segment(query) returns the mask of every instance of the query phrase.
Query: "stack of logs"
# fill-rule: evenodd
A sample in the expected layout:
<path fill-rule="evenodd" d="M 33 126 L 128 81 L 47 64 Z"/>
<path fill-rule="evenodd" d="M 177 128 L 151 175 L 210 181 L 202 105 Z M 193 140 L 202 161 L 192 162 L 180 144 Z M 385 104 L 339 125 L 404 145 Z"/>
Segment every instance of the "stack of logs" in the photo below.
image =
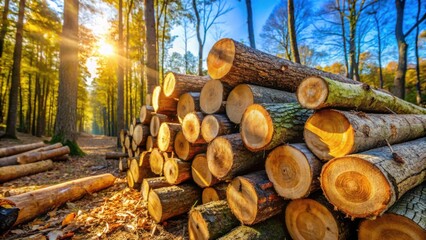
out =
<path fill-rule="evenodd" d="M 214 45 L 207 58 L 209 77 L 202 77 L 168 73 L 162 86 L 156 87 L 152 94 L 152 106 L 142 106 L 139 117 L 128 132 L 122 131 L 121 141 L 129 155 L 139 155 L 120 164 L 124 170 L 127 165 L 129 186 L 140 189 L 151 216 L 158 222 L 189 212 L 188 230 L 190 239 L 282 239 L 288 234 L 294 239 L 345 239 L 358 233 L 359 239 L 378 239 L 390 232 L 395 239 L 409 236 L 415 239 L 426 239 L 425 207 L 418 207 L 425 202 L 426 150 L 426 109 L 401 100 L 386 92 L 352 80 L 278 58 L 248 47 L 231 39 L 222 39 Z"/>

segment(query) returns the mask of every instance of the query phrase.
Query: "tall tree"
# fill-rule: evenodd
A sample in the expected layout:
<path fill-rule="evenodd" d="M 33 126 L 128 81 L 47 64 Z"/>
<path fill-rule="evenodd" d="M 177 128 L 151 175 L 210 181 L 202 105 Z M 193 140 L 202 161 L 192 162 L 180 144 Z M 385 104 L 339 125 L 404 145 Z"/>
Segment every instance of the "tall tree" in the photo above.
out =
<path fill-rule="evenodd" d="M 119 0 L 118 13 L 118 19 L 119 17 L 118 24 L 118 33 L 119 37 L 117 46 L 118 44 L 117 78 L 118 85 L 117 113 L 117 126 L 118 132 L 124 128 L 124 69 L 124 65 L 126 61 L 123 61 L 124 58 L 123 53 L 123 0 Z M 119 136 L 117 136 L 117 144 L 120 148 L 120 143 Z"/>
<path fill-rule="evenodd" d="M 420 75 L 420 61 L 418 48 L 419 48 L 418 44 L 419 32 L 419 25 L 417 25 L 416 28 L 415 38 L 414 45 L 415 54 L 416 62 L 416 100 L 417 104 L 421 104 L 422 100 L 421 80 Z M 418 7 L 417 12 L 416 21 L 419 21 L 420 15 L 421 5 L 421 1 L 419 0 L 417 0 Z"/>
<path fill-rule="evenodd" d="M 395 74 L 394 83 L 395 86 L 394 93 L 397 97 L 404 99 L 405 97 L 405 77 L 407 69 L 407 51 L 408 45 L 406 41 L 407 36 L 423 21 L 426 19 L 426 13 L 420 18 L 410 27 L 408 31 L 404 33 L 403 29 L 404 13 L 406 0 L 395 0 L 396 12 L 397 13 L 395 29 L 395 35 L 398 45 L 398 66 Z"/>
<path fill-rule="evenodd" d="M 290 42 L 292 55 L 292 60 L 295 62 L 300 63 L 299 51 L 298 50 L 296 32 L 294 8 L 294 4 L 293 0 L 288 0 L 288 25 Z"/>
<path fill-rule="evenodd" d="M 147 81 L 147 87 L 148 93 L 151 93 L 156 85 L 158 85 L 158 61 L 156 33 L 154 10 L 154 0 L 144 0 L 145 7 L 144 12 L 145 10 L 146 41 L 147 59 L 146 67 Z"/>
<path fill-rule="evenodd" d="M 21 74 L 20 76 L 21 66 L 22 51 L 23 31 L 23 27 L 25 7 L 26 0 L 20 0 L 19 5 L 18 20 L 16 24 L 16 31 L 15 44 L 13 56 L 12 76 L 12 80 L 10 92 L 9 97 L 9 106 L 8 111 L 6 131 L 3 137 L 12 138 L 16 138 L 16 125 L 17 115 L 18 99 Z"/>
<path fill-rule="evenodd" d="M 4 5 L 2 17 L 2 22 L 0 34 L 0 57 L 1 59 L 3 55 L 4 43 L 5 37 L 7 32 L 8 24 L 8 18 L 9 6 L 10 0 L 5 0 Z"/>
<path fill-rule="evenodd" d="M 76 127 L 77 119 L 77 95 L 78 89 L 79 67 L 78 58 L 79 48 L 78 43 L 79 23 L 78 19 L 79 7 L 79 0 L 65 0 L 64 3 L 62 35 L 61 33 L 59 59 L 60 57 L 59 74 L 58 103 L 55 128 L 55 133 L 51 141 L 54 142 L 60 142 L 70 147 L 71 153 L 73 155 L 80 155 L 84 154 L 79 147 L 76 141 L 77 139 Z"/>
<path fill-rule="evenodd" d="M 252 48 L 256 48 L 254 32 L 253 23 L 253 18 L 252 9 L 251 0 L 246 0 L 247 14 L 247 19 L 248 29 L 250 45 Z"/>

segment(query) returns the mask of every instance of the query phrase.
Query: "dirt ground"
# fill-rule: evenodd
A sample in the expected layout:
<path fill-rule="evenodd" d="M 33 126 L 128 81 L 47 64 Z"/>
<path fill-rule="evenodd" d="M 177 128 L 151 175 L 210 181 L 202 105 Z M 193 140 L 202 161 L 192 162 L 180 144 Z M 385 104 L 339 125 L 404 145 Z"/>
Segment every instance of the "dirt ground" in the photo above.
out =
<path fill-rule="evenodd" d="M 149 216 L 146 203 L 141 200 L 140 192 L 127 187 L 125 173 L 118 172 L 118 160 L 105 160 L 103 154 L 115 150 L 116 138 L 85 134 L 81 134 L 78 141 L 79 145 L 85 151 L 86 156 L 78 158 L 73 158 L 65 162 L 55 162 L 53 170 L 13 180 L 0 185 L 0 197 L 15 192 L 24 192 L 79 178 L 106 173 L 110 173 L 117 177 L 115 184 L 109 188 L 93 194 L 88 195 L 77 201 L 69 202 L 62 206 L 38 217 L 32 221 L 16 226 L 8 232 L 0 234 L 0 239 L 121 239 L 187 239 L 187 216 L 185 215 L 175 218 L 161 224 L 155 224 Z M 36 142 L 49 139 L 39 138 L 24 134 L 18 134 L 19 140 L 0 140 L 0 147 Z M 65 224 L 63 222 L 66 217 L 72 220 Z"/>

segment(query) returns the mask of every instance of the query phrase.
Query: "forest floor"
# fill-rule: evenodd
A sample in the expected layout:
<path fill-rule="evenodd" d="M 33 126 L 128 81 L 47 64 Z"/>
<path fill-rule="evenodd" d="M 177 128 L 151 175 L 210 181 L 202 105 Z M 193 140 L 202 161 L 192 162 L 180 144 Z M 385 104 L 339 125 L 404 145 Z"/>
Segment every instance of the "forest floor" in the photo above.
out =
<path fill-rule="evenodd" d="M 103 153 L 115 150 L 116 138 L 96 135 L 81 134 L 78 141 L 86 156 L 77 158 L 73 157 L 67 162 L 55 162 L 53 170 L 13 180 L 0 185 L 0 198 L 9 192 L 14 191 L 24 192 L 79 178 L 106 173 L 110 173 L 117 177 L 113 186 L 96 193 L 88 195 L 77 201 L 69 202 L 64 205 L 38 217 L 32 221 L 16 226 L 9 231 L 0 235 L 0 239 L 121 239 L 187 239 L 187 215 L 171 219 L 161 224 L 156 224 L 149 216 L 146 203 L 142 201 L 140 192 L 127 187 L 125 173 L 118 172 L 118 160 L 105 160 Z M 39 138 L 24 134 L 18 134 L 19 140 L 0 140 L 0 147 L 37 142 L 48 139 Z M 66 217 L 67 221 L 63 222 Z"/>

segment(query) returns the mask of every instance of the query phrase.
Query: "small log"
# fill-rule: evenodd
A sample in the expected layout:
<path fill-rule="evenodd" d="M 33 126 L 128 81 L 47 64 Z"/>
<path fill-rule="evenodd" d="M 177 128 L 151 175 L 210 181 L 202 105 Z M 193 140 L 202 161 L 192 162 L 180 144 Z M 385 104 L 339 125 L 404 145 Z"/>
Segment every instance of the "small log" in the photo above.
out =
<path fill-rule="evenodd" d="M 215 43 L 209 53 L 207 60 L 207 64 L 208 72 L 211 78 L 220 80 L 234 86 L 239 84 L 246 83 L 293 92 L 295 92 L 301 81 L 307 77 L 312 76 L 325 76 L 340 81 L 354 84 L 359 83 L 340 75 L 326 72 L 274 56 L 249 47 L 232 39 L 224 38 Z"/>
<path fill-rule="evenodd" d="M 144 202 L 148 200 L 148 196 L 150 189 L 154 189 L 171 186 L 171 184 L 167 182 L 166 178 L 164 176 L 162 177 L 158 177 L 144 178 L 143 183 L 142 181 L 141 191 Z"/>
<path fill-rule="evenodd" d="M 135 139 L 132 139 L 131 148 L 131 149 L 133 152 L 135 156 L 138 148 L 138 146 L 134 140 Z M 132 157 L 134 157 L 133 155 Z"/>
<path fill-rule="evenodd" d="M 128 136 L 132 137 L 134 129 L 134 125 L 132 124 L 130 124 L 129 127 Z"/>
<path fill-rule="evenodd" d="M 182 131 L 180 131 L 176 134 L 174 142 L 174 151 L 178 157 L 180 159 L 184 161 L 188 161 L 194 158 L 197 154 L 201 153 L 205 153 L 207 149 L 207 144 L 202 143 L 198 144 L 194 144 L 187 141 Z"/>
<path fill-rule="evenodd" d="M 31 163 L 35 162 L 52 158 L 70 153 L 70 150 L 68 146 L 65 146 L 60 148 L 47 151 L 39 152 L 35 152 L 23 155 L 19 157 L 18 156 L 17 162 L 20 164 L 24 164 Z"/>
<path fill-rule="evenodd" d="M 232 231 L 218 239 L 219 240 L 236 240 L 234 239 L 243 240 L 263 240 L 267 239 L 271 240 L 282 239 L 290 239 L 283 226 L 282 222 L 278 218 L 274 217 L 263 222 L 256 224 L 252 226 L 244 226 L 244 225 L 234 228 Z"/>
<path fill-rule="evenodd" d="M 349 239 L 355 235 L 355 228 L 354 228 L 351 220 L 339 212 L 333 210 L 333 206 L 327 201 L 323 195 L 318 195 L 310 199 L 299 199 L 290 201 L 285 210 L 285 222 L 289 233 L 293 239 L 337 239 L 342 240 Z"/>
<path fill-rule="evenodd" d="M 158 148 L 157 142 L 157 138 L 156 140 L 153 136 L 148 136 L 146 142 L 146 150 L 150 152 L 155 148 Z"/>
<path fill-rule="evenodd" d="M 352 109 L 360 111 L 386 113 L 409 114 L 426 114 L 426 109 L 408 102 L 381 90 L 376 90 L 365 84 L 347 84 L 334 81 L 326 77 L 308 77 L 299 85 L 296 96 L 299 102 L 303 107 L 311 109 L 318 109 L 331 107 L 336 108 Z"/>
<path fill-rule="evenodd" d="M 151 171 L 156 174 L 159 175 L 163 173 L 164 161 L 164 160 L 163 156 L 159 150 L 155 148 L 156 149 L 153 149 L 150 155 L 149 161 L 150 163 Z"/>
<path fill-rule="evenodd" d="M 387 144 L 392 144 L 409 141 L 426 135 L 426 115 L 421 115 L 407 114 L 403 115 L 385 114 L 374 114 L 358 112 L 350 112 L 328 109 L 324 109 L 314 113 L 306 122 L 304 130 L 304 137 L 307 145 L 316 156 L 323 160 L 329 160 L 335 157 L 339 157 L 383 146 Z"/>
<path fill-rule="evenodd" d="M 187 113 L 200 111 L 200 106 L 199 102 L 200 94 L 199 92 L 188 92 L 183 94 L 182 94 L 179 98 L 177 106 L 177 116 L 179 120 L 180 123 L 182 123 L 184 118 Z"/>
<path fill-rule="evenodd" d="M 140 110 L 139 119 L 142 124 L 149 124 L 151 121 L 152 116 L 155 115 L 155 111 L 153 107 L 151 106 L 143 105 Z"/>
<path fill-rule="evenodd" d="M 228 85 L 218 80 L 211 79 L 203 87 L 200 93 L 200 108 L 202 112 L 206 114 L 223 113 L 225 112 L 225 101 L 228 95 L 232 88 Z"/>
<path fill-rule="evenodd" d="M 137 146 L 141 146 L 145 144 L 146 142 L 146 140 L 150 133 L 150 128 L 146 125 L 139 124 L 135 125 L 133 133 L 133 140 Z"/>
<path fill-rule="evenodd" d="M 9 147 L 0 148 L 0 157 L 4 157 L 18 154 L 24 152 L 43 147 L 46 145 L 42 142 L 37 142 L 39 143 L 34 143 L 21 145 L 17 145 Z"/>
<path fill-rule="evenodd" d="M 222 200 L 226 200 L 226 190 L 228 186 L 228 183 L 223 182 L 218 184 L 217 184 L 212 187 L 207 187 L 203 189 L 202 196 L 202 203 L 204 204 L 209 202 Z"/>
<path fill-rule="evenodd" d="M 363 220 L 360 225 L 358 231 L 358 239 L 363 240 L 394 239 L 426 239 L 426 211 L 425 207 L 426 199 L 426 184 L 424 183 L 408 192 L 400 199 L 384 214 L 374 220 Z"/>
<path fill-rule="evenodd" d="M 196 204 L 200 202 L 201 193 L 200 189 L 196 186 L 192 184 L 181 184 L 181 185 L 166 187 L 155 189 L 151 189 L 148 198 L 148 210 L 150 215 L 154 220 L 156 222 L 162 222 L 172 217 L 180 215 L 186 213 Z"/>
<path fill-rule="evenodd" d="M 1 158 L 0 159 L 0 167 L 12 165 L 16 165 L 18 164 L 17 159 L 18 161 L 18 157 L 26 155 L 32 153 L 37 152 L 41 152 L 56 149 L 62 147 L 62 144 L 60 143 L 57 143 L 43 147 L 31 150 L 30 151 L 21 153 L 14 155 Z"/>
<path fill-rule="evenodd" d="M 122 172 L 127 171 L 129 167 L 127 163 L 128 162 L 127 159 L 128 158 L 122 157 L 119 160 L 119 171 Z"/>
<path fill-rule="evenodd" d="M 246 149 L 242 143 L 240 134 L 232 134 L 215 138 L 208 146 L 206 155 L 210 172 L 216 177 L 221 180 L 229 180 L 239 175 L 246 173 L 251 170 L 256 169 L 262 169 L 265 161 L 264 153 L 262 152 L 253 153 Z"/>
<path fill-rule="evenodd" d="M 132 174 L 134 181 L 135 182 L 141 184 L 144 178 L 148 177 L 152 177 L 156 175 L 151 171 L 149 160 L 149 153 L 147 157 L 147 152 L 143 152 L 145 153 L 142 153 L 141 157 L 132 159 L 131 162 L 129 169 Z"/>
<path fill-rule="evenodd" d="M 294 93 L 287 92 L 275 89 L 267 88 L 259 86 L 247 84 L 240 84 L 235 87 L 229 94 L 226 103 L 226 113 L 232 123 L 240 124 L 243 114 L 247 107 L 255 103 L 283 103 L 298 102 Z"/>
<path fill-rule="evenodd" d="M 132 173 L 129 168 L 126 173 L 127 184 L 129 188 L 134 189 L 140 189 L 141 184 L 136 182 L 136 181 Z"/>
<path fill-rule="evenodd" d="M 239 225 L 239 222 L 232 213 L 226 201 L 222 200 L 200 205 L 194 208 L 189 212 L 188 227 L 189 239 L 197 240 L 201 240 L 216 239 L 221 236 L 225 234 L 233 228 Z"/>
<path fill-rule="evenodd" d="M 157 138 L 157 143 L 159 150 L 163 151 L 164 152 L 171 152 L 173 151 L 174 141 L 176 135 L 182 128 L 180 124 L 176 123 L 172 123 L 164 122 L 160 126 Z"/>
<path fill-rule="evenodd" d="M 161 114 L 156 114 L 152 116 L 150 124 L 150 132 L 151 136 L 156 137 L 157 137 L 159 129 L 162 123 L 167 122 L 171 122 L 169 118 L 165 115 Z"/>
<path fill-rule="evenodd" d="M 88 193 L 91 194 L 113 185 L 115 180 L 114 176 L 110 174 L 101 174 L 103 175 L 92 176 L 71 181 L 55 185 L 37 190 L 22 194 L 6 198 L 5 199 L 12 202 L 16 207 L 20 209 L 18 218 L 13 225 L 16 225 L 28 221 L 38 216 L 62 205 L 67 202 L 79 199 Z"/>
<path fill-rule="evenodd" d="M 70 160 L 70 156 L 67 154 L 66 155 L 58 156 L 50 159 L 55 162 L 64 161 L 68 161 Z"/>
<path fill-rule="evenodd" d="M 177 101 L 172 98 L 169 98 L 165 96 L 160 86 L 156 86 L 153 91 L 152 98 L 152 105 L 156 113 L 159 113 L 167 115 L 176 115 L 177 109 Z"/>
<path fill-rule="evenodd" d="M 265 169 L 269 179 L 270 179 L 274 186 L 274 188 L 279 195 L 287 199 L 297 199 L 306 197 L 313 192 L 320 189 L 319 177 L 321 172 L 322 162 L 311 153 L 305 144 L 299 143 L 297 144 L 290 144 L 277 147 L 269 153 L 265 163 Z"/>
<path fill-rule="evenodd" d="M 125 139 L 125 143 L 124 145 L 126 149 L 131 149 L 132 147 L 132 137 L 129 135 L 127 135 Z"/>
<path fill-rule="evenodd" d="M 132 147 L 131 147 L 127 149 L 127 153 L 129 158 L 136 156 L 135 155 L 135 154 L 132 149 Z"/>
<path fill-rule="evenodd" d="M 121 146 L 124 146 L 125 142 L 126 135 L 129 134 L 126 132 L 129 132 L 125 129 L 121 129 L 120 132 L 119 137 L 120 135 L 120 140 Z"/>
<path fill-rule="evenodd" d="M 273 185 L 268 178 L 265 171 L 264 170 L 256 172 L 250 174 L 234 178 L 228 187 L 226 192 L 227 196 L 227 200 L 230 207 L 235 216 L 243 223 L 248 225 L 252 225 L 267 219 L 282 212 L 285 201 L 277 194 L 273 188 Z"/>
<path fill-rule="evenodd" d="M 167 182 L 173 185 L 176 185 L 191 179 L 191 163 L 189 162 L 182 161 L 179 159 L 175 158 L 171 157 L 173 158 L 168 158 L 165 162 L 163 172 L 163 174 L 166 178 Z"/>
<path fill-rule="evenodd" d="M 140 118 L 134 117 L 132 119 L 132 124 L 135 126 L 139 124 L 142 124 L 140 120 Z"/>
<path fill-rule="evenodd" d="M 208 169 L 208 165 L 207 161 L 206 154 L 199 154 L 193 159 L 191 167 L 192 177 L 195 183 L 199 186 L 203 188 L 211 186 L 212 186 L 220 181 L 219 180 L 211 174 L 210 170 Z"/>
<path fill-rule="evenodd" d="M 118 152 L 106 152 L 105 155 L 105 159 L 118 159 L 123 157 L 127 157 L 127 154 L 126 153 Z"/>
<path fill-rule="evenodd" d="M 426 138 L 421 138 L 416 140 L 394 145 L 390 148 L 386 146 L 360 153 L 332 159 L 323 166 L 320 179 L 322 188 L 325 196 L 337 209 L 354 218 L 373 218 L 382 214 L 399 199 L 401 198 L 404 193 L 418 185 L 425 180 L 426 172 Z"/>
<path fill-rule="evenodd" d="M 204 114 L 200 112 L 191 112 L 193 113 L 188 113 L 183 120 L 182 125 L 182 131 L 186 139 L 191 143 L 206 143 L 206 141 L 202 138 L 201 131 L 201 124 L 203 120 L 204 116 Z"/>
<path fill-rule="evenodd" d="M 183 94 L 189 92 L 199 92 L 207 81 L 210 80 L 210 77 L 206 76 L 186 75 L 173 72 L 169 72 L 164 79 L 163 88 L 164 95 L 167 97 L 176 99 Z"/>
<path fill-rule="evenodd" d="M 53 169 L 53 164 L 51 160 L 46 160 L 44 161 L 40 161 L 32 163 L 20 165 L 14 165 L 2 167 L 0 167 L 0 183 L 3 182 L 9 181 L 20 177 L 31 175 L 38 173 L 47 171 Z"/>
<path fill-rule="evenodd" d="M 214 115 L 209 115 L 205 116 L 202 122 L 201 127 L 201 134 L 203 138 L 206 142 L 210 142 L 215 138 L 218 136 L 226 135 L 236 133 L 240 130 L 239 129 L 235 124 L 230 121 L 226 115 L 212 114 Z"/>

